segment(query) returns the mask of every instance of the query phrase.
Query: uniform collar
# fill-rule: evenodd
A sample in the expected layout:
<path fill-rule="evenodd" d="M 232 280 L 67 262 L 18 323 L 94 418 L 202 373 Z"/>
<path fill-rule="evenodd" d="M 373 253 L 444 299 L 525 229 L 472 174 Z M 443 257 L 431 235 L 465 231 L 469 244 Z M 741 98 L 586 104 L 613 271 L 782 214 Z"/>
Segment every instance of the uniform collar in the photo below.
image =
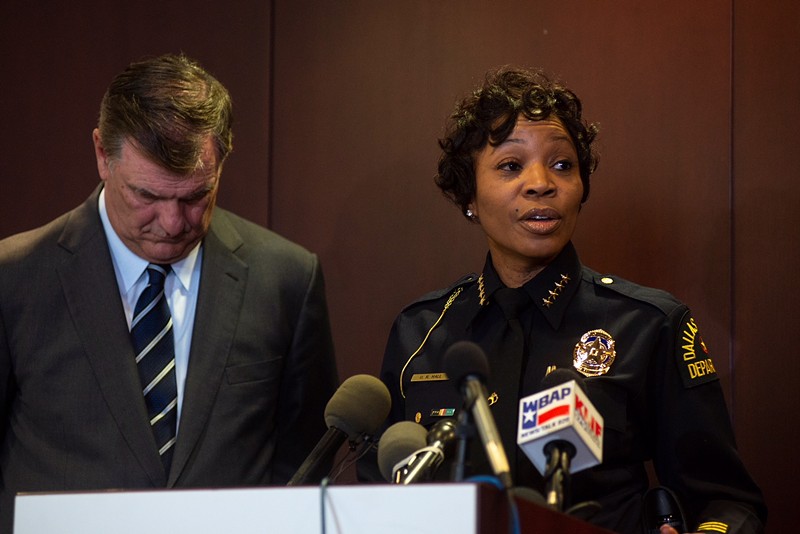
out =
<path fill-rule="evenodd" d="M 542 313 L 554 329 L 558 328 L 562 321 L 568 305 L 578 288 L 581 272 L 581 265 L 576 251 L 571 241 L 549 265 L 532 279 L 522 286 L 530 297 L 532 302 Z M 493 301 L 492 296 L 498 289 L 506 287 L 500 279 L 492 263 L 491 254 L 487 253 L 484 269 L 478 284 L 479 296 L 482 305 L 491 305 Z"/>

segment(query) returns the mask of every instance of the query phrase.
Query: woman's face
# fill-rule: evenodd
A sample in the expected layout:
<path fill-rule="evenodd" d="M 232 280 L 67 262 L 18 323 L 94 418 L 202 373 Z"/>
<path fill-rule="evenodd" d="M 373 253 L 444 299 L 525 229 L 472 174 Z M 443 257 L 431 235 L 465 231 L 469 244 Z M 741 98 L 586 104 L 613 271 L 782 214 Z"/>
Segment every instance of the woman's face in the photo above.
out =
<path fill-rule="evenodd" d="M 513 287 L 520 285 L 533 277 L 555 258 L 571 238 L 576 226 L 583 190 L 576 149 L 566 129 L 558 118 L 552 116 L 545 120 L 531 121 L 520 116 L 512 133 L 498 146 L 486 145 L 475 157 L 476 192 L 473 202 L 469 205 L 486 234 L 494 265 L 504 283 Z"/>

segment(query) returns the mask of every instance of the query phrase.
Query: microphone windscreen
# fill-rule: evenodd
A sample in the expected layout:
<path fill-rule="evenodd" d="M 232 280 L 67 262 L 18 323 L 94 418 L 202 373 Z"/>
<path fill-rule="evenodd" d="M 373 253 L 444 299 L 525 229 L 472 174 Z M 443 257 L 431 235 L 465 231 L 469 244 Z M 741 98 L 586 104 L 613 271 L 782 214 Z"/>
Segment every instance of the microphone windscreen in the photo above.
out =
<path fill-rule="evenodd" d="M 449 379 L 455 384 L 456 388 L 460 390 L 463 382 L 468 376 L 476 376 L 484 385 L 489 375 L 489 367 L 488 360 L 482 348 L 473 342 L 465 341 L 459 341 L 450 346 L 444 354 L 443 368 Z"/>
<path fill-rule="evenodd" d="M 540 386 L 539 391 L 543 391 L 561 384 L 574 380 L 580 389 L 586 394 L 586 390 L 583 381 L 583 377 L 575 370 L 568 368 L 557 368 L 545 376 L 542 380 Z"/>
<path fill-rule="evenodd" d="M 362 374 L 352 376 L 344 381 L 339 387 L 326 405 L 324 417 L 327 427 L 333 427 L 346 433 L 350 440 L 355 440 L 363 434 L 372 435 L 378 432 L 389 413 L 391 406 L 391 396 L 385 385 L 377 378 L 370 375 Z"/>
<path fill-rule="evenodd" d="M 392 481 L 393 468 L 399 462 L 426 446 L 427 430 L 420 424 L 410 421 L 401 421 L 392 425 L 384 432 L 379 441 L 377 457 L 379 469 L 385 481 Z"/>
<path fill-rule="evenodd" d="M 433 425 L 428 432 L 426 440 L 428 445 L 432 445 L 438 443 L 444 448 L 447 447 L 455 440 L 457 427 L 456 420 L 451 418 L 446 418 L 440 420 Z"/>

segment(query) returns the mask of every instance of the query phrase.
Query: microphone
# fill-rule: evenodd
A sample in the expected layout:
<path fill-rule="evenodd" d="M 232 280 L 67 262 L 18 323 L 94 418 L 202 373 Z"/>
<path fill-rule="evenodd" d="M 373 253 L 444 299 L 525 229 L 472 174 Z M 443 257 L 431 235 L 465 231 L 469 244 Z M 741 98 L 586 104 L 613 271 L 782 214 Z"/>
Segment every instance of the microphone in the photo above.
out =
<path fill-rule="evenodd" d="M 310 482 L 319 482 L 324 476 L 324 472 L 320 472 L 332 461 L 337 451 L 347 438 L 353 443 L 365 435 L 373 435 L 377 433 L 390 411 L 391 399 L 389 391 L 379 379 L 369 375 L 362 374 L 350 377 L 341 384 L 326 405 L 324 416 L 328 429 L 289 482 L 288 486 L 298 485 Z"/>
<path fill-rule="evenodd" d="M 384 479 L 390 482 L 396 482 L 393 476 L 395 466 L 406 460 L 417 451 L 425 447 L 427 431 L 423 425 L 410 421 L 401 421 L 392 425 L 383 433 L 378 444 L 377 460 L 380 471 Z"/>
<path fill-rule="evenodd" d="M 559 368 L 546 376 L 542 381 L 540 392 L 520 399 L 517 443 L 540 472 L 544 475 L 548 461 L 547 449 L 551 452 L 558 446 L 571 449 L 562 443 L 569 443 L 576 452 L 570 457 L 569 472 L 574 473 L 602 463 L 603 419 L 591 403 L 583 388 L 582 378 L 575 371 Z"/>
<path fill-rule="evenodd" d="M 444 356 L 444 369 L 447 375 L 454 383 L 463 396 L 466 408 L 471 414 L 481 439 L 485 451 L 494 473 L 506 489 L 513 487 L 508 460 L 493 417 L 489 408 L 486 389 L 484 384 L 489 374 L 489 365 L 485 353 L 477 344 L 467 341 L 460 341 L 453 344 L 446 352 Z"/>
<path fill-rule="evenodd" d="M 456 435 L 456 424 L 453 419 L 447 418 L 439 421 L 433 425 L 425 438 L 426 445 L 420 448 L 404 459 L 394 465 L 391 478 L 394 483 L 406 485 L 412 483 L 431 479 L 447 454 L 452 451 L 452 444 Z"/>
<path fill-rule="evenodd" d="M 583 387 L 583 380 L 577 372 L 569 369 L 557 369 L 544 378 L 538 393 L 520 399 L 517 443 L 547 481 L 547 502 L 554 508 L 561 510 L 564 503 L 563 488 L 568 485 L 570 474 L 599 464 L 602 460 L 603 419 L 591 403 Z"/>
<path fill-rule="evenodd" d="M 662 525 L 668 525 L 672 527 L 677 531 L 681 533 L 685 532 L 685 522 L 681 507 L 676 496 L 667 488 L 662 486 L 658 486 L 650 489 L 645 494 L 643 500 L 643 512 L 642 517 L 644 524 L 644 530 L 645 534 L 658 534 Z"/>

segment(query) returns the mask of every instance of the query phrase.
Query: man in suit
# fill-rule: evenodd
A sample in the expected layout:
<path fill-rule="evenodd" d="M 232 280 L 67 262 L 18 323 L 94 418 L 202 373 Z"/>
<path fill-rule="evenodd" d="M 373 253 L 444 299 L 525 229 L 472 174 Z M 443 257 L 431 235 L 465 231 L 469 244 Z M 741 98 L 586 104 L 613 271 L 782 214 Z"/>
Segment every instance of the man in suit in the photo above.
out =
<path fill-rule="evenodd" d="M 0 241 L 0 531 L 10 533 L 16 492 L 139 488 L 212 487 L 282 484 L 288 481 L 325 431 L 323 408 L 338 384 L 321 268 L 317 256 L 275 234 L 215 206 L 222 165 L 231 149 L 231 102 L 227 90 L 195 62 L 183 56 L 168 55 L 133 64 L 115 78 L 104 97 L 93 139 L 101 184 L 82 205 L 42 227 Z"/>

